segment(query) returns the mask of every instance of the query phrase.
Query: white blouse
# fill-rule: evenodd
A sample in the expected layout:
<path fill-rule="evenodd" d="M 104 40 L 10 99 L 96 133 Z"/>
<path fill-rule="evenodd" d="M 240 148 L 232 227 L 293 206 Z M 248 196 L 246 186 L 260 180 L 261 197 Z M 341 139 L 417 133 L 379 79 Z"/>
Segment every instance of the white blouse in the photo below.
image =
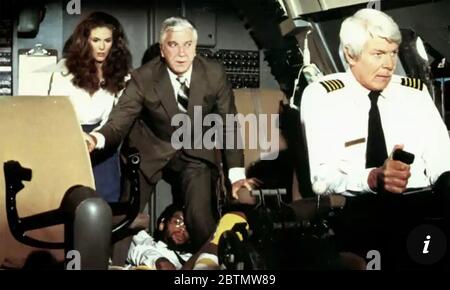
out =
<path fill-rule="evenodd" d="M 76 86 L 72 83 L 73 75 L 70 73 L 65 65 L 65 59 L 62 59 L 58 64 L 59 70 L 53 74 L 49 89 L 49 95 L 53 95 L 68 96 L 73 105 L 81 125 L 91 125 L 99 123 L 103 125 L 106 121 L 113 107 L 117 102 L 123 90 L 115 95 L 102 88 L 95 92 L 92 96 L 85 90 Z"/>

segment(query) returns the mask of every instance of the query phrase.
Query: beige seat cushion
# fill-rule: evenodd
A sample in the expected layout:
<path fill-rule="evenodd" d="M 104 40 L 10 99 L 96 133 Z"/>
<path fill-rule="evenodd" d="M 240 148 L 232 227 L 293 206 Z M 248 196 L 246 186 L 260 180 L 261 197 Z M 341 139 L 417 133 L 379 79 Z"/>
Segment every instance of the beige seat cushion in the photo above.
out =
<path fill-rule="evenodd" d="M 272 123 L 271 114 L 279 114 L 280 102 L 285 98 L 283 93 L 279 90 L 267 89 L 234 89 L 235 101 L 238 113 L 243 114 L 245 118 L 250 114 L 254 114 L 256 117 L 258 127 L 256 132 L 252 131 L 249 127 L 245 127 L 245 133 L 243 139 L 245 145 L 244 150 L 244 158 L 245 168 L 248 168 L 252 163 L 261 159 L 261 152 L 262 154 L 260 139 L 270 143 L 275 142 L 271 137 L 275 135 L 278 140 L 278 146 L 280 150 L 285 149 L 286 147 L 285 141 L 276 125 Z M 262 130 L 261 133 L 265 135 L 261 137 L 258 129 L 261 125 L 261 121 L 267 123 L 267 130 Z M 256 148 L 251 148 L 250 137 L 256 137 L 257 137 Z M 275 128 L 275 132 L 270 131 L 272 127 Z M 240 124 L 243 130 L 245 125 L 246 124 Z M 263 117 L 267 118 L 264 121 Z"/>
<path fill-rule="evenodd" d="M 24 183 L 25 187 L 17 195 L 17 209 L 20 217 L 30 216 L 58 208 L 67 189 L 74 185 L 80 184 L 94 188 L 94 183 L 90 160 L 79 123 L 72 105 L 67 97 L 57 96 L 40 97 L 34 96 L 17 96 L 0 99 L 0 218 L 0 264 L 9 267 L 21 267 L 29 253 L 38 250 L 20 243 L 11 235 L 6 217 L 5 200 L 5 184 L 3 168 L 3 163 L 10 160 L 18 161 L 23 167 L 32 169 L 32 180 Z M 63 242 L 63 225 L 30 231 L 29 236 L 45 241 Z M 63 260 L 63 250 L 51 250 L 58 260 Z"/>

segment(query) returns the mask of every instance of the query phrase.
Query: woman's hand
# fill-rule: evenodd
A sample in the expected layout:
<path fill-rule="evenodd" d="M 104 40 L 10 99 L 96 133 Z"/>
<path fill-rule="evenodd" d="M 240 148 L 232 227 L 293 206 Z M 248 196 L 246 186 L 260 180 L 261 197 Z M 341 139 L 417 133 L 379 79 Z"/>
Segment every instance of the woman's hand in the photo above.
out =
<path fill-rule="evenodd" d="M 83 137 L 86 143 L 89 153 L 91 153 L 95 148 L 97 142 L 95 137 L 92 135 L 88 134 L 84 132 L 83 133 Z"/>

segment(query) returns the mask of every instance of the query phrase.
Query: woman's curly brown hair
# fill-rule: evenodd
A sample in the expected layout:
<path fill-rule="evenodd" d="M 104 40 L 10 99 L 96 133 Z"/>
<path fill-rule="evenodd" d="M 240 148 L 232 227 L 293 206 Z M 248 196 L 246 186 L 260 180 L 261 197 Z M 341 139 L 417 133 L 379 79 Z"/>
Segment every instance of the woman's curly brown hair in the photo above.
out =
<path fill-rule="evenodd" d="M 66 42 L 64 48 L 64 56 L 66 59 L 66 65 L 70 73 L 74 75 L 72 82 L 76 86 L 84 89 L 92 95 L 100 88 L 100 82 L 98 77 L 94 59 L 89 41 L 91 30 L 100 27 L 107 27 L 112 31 L 113 37 L 112 46 L 108 56 L 103 64 L 103 74 L 104 82 L 102 82 L 101 87 L 114 95 L 125 87 L 125 76 L 129 73 L 131 66 L 131 55 L 127 46 L 127 40 L 123 28 L 116 18 L 106 13 L 100 12 L 94 12 L 78 24 L 73 33 Z"/>

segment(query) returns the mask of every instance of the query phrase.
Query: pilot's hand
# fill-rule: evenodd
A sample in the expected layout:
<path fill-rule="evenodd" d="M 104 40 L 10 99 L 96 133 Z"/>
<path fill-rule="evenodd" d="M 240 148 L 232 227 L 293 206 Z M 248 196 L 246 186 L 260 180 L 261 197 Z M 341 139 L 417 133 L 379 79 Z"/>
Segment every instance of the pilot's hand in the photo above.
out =
<path fill-rule="evenodd" d="M 96 138 L 93 136 L 84 132 L 83 133 L 83 137 L 86 143 L 89 153 L 91 153 L 95 148 L 97 141 L 96 143 Z"/>
<path fill-rule="evenodd" d="M 234 199 L 238 199 L 239 198 L 238 191 L 243 188 L 245 188 L 250 191 L 261 184 L 263 183 L 259 180 L 255 178 L 250 178 L 248 179 L 242 179 L 237 181 L 232 184 L 232 196 Z"/>
<path fill-rule="evenodd" d="M 411 176 L 410 170 L 410 166 L 400 161 L 394 160 L 392 158 L 392 153 L 391 156 L 384 162 L 383 166 L 375 170 L 377 175 L 377 179 L 378 187 L 382 187 L 385 191 L 393 193 L 402 193 L 406 190 L 409 177 Z M 393 152 L 397 149 L 403 149 L 404 145 L 395 145 L 393 151 Z"/>

